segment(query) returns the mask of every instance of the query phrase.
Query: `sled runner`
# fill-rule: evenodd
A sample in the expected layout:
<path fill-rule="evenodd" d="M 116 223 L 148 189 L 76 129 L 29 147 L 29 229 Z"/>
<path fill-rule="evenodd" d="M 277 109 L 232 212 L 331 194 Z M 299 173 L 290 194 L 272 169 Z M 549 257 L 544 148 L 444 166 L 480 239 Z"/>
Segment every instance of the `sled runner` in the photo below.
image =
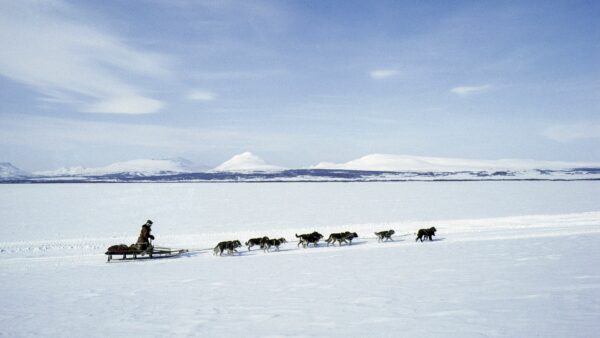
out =
<path fill-rule="evenodd" d="M 119 245 L 115 245 L 108 248 L 105 254 L 108 256 L 107 262 L 113 260 L 113 256 L 118 256 L 114 258 L 116 260 L 126 260 L 149 259 L 164 258 L 180 256 L 180 255 L 189 251 L 185 249 L 176 249 L 151 246 L 144 250 L 140 250 L 134 246 L 128 246 L 124 244 Z"/>

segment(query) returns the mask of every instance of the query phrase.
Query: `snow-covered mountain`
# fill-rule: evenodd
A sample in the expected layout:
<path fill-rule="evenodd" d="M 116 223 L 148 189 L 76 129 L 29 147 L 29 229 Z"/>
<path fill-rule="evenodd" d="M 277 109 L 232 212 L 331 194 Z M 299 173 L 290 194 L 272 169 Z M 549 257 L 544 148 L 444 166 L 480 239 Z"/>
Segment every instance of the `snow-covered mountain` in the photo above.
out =
<path fill-rule="evenodd" d="M 13 178 L 20 178 L 29 176 L 29 173 L 20 169 L 16 167 L 10 163 L 6 162 L 2 162 L 1 164 L 0 162 L 0 178 L 4 179 Z"/>
<path fill-rule="evenodd" d="M 517 159 L 483 160 L 448 158 L 426 157 L 403 155 L 379 154 L 373 154 L 343 163 L 322 162 L 313 167 L 313 169 L 326 169 L 349 170 L 402 172 L 447 172 L 470 171 L 522 171 L 538 169 L 546 169 L 559 170 L 579 168 L 600 168 L 600 163 L 541 161 Z"/>
<path fill-rule="evenodd" d="M 234 156 L 232 158 L 224 162 L 220 165 L 211 170 L 217 172 L 267 172 L 280 171 L 286 168 L 268 164 L 261 158 L 255 155 L 250 152 L 245 152 Z"/>
<path fill-rule="evenodd" d="M 88 168 L 79 166 L 66 168 L 61 168 L 56 170 L 48 171 L 35 172 L 34 175 L 47 177 L 64 176 L 99 176 L 119 174 L 125 174 L 137 176 L 171 175 L 181 173 L 187 173 L 204 170 L 207 168 L 195 166 L 192 162 L 185 159 L 179 158 L 173 159 L 140 159 L 114 163 L 103 167 Z"/>
<path fill-rule="evenodd" d="M 362 181 L 430 181 L 499 180 L 600 180 L 600 163 L 542 161 L 518 159 L 482 160 L 411 156 L 405 155 L 372 154 L 344 163 L 322 162 L 310 168 L 290 169 L 268 164 L 264 160 L 250 152 L 244 152 L 233 157 L 211 170 L 207 167 L 197 166 L 185 159 L 135 160 L 116 163 L 98 168 L 72 167 L 49 171 L 35 172 L 32 176 L 7 163 L 0 165 L 0 179 L 5 182 L 163 182 L 216 182 L 263 181 L 267 182 Z"/>

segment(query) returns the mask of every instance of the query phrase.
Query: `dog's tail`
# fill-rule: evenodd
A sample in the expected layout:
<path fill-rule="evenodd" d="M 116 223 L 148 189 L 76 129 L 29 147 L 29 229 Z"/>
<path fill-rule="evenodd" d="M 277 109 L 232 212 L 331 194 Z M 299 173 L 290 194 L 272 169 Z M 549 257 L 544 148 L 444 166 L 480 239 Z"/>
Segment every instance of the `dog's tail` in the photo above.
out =
<path fill-rule="evenodd" d="M 299 236 L 296 234 L 294 235 L 298 238 L 301 238 L 301 236 Z"/>

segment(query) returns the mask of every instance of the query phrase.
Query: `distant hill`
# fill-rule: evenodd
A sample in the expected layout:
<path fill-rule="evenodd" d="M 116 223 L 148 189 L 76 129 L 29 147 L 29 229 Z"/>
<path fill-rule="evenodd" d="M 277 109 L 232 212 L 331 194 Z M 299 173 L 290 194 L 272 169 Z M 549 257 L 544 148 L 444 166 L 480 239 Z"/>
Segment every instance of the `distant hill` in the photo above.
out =
<path fill-rule="evenodd" d="M 23 178 L 29 176 L 29 173 L 16 167 L 10 163 L 6 162 L 2 162 L 1 164 L 0 162 L 0 178 L 4 179 L 13 178 Z"/>
<path fill-rule="evenodd" d="M 261 158 L 255 155 L 250 152 L 244 152 L 244 153 L 236 155 L 231 158 L 220 165 L 211 170 L 217 172 L 260 172 L 279 171 L 284 170 L 284 168 L 268 164 Z"/>
<path fill-rule="evenodd" d="M 360 158 L 343 163 L 322 162 L 313 167 L 315 169 L 331 169 L 354 170 L 370 171 L 417 172 L 446 172 L 469 171 L 524 171 L 538 169 L 548 169 L 552 170 L 563 169 L 570 169 L 588 167 L 600 167 L 600 163 L 541 161 L 521 159 L 511 159 L 489 160 L 426 157 L 403 155 L 379 154 L 372 154 Z"/>
<path fill-rule="evenodd" d="M 322 162 L 310 168 L 289 169 L 269 164 L 249 151 L 235 156 L 212 169 L 205 166 L 198 166 L 182 158 L 153 160 L 143 159 L 115 163 L 107 166 L 92 168 L 78 167 L 62 168 L 57 170 L 37 172 L 30 174 L 7 163 L 0 164 L 0 181 L 9 183 L 98 182 L 319 182 L 420 181 L 462 181 L 491 180 L 495 181 L 518 180 L 600 180 L 600 163 L 579 163 L 507 159 L 501 160 L 481 160 L 423 157 L 400 155 L 372 154 L 344 163 Z"/>
<path fill-rule="evenodd" d="M 168 175 L 204 170 L 208 167 L 202 167 L 194 166 L 192 162 L 181 158 L 175 159 L 139 159 L 115 163 L 102 167 L 89 168 L 78 166 L 76 167 L 62 168 L 56 170 L 35 172 L 35 176 L 51 177 L 78 176 L 84 177 L 93 176 L 99 176 L 121 174 L 126 174 L 132 176 L 145 176 Z"/>

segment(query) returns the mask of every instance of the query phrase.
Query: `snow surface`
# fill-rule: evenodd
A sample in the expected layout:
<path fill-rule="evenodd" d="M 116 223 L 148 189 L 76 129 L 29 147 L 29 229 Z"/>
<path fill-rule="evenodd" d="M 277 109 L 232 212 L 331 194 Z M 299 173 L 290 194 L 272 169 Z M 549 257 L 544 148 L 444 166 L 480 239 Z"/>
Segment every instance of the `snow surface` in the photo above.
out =
<path fill-rule="evenodd" d="M 600 167 L 600 163 L 574 162 L 542 161 L 519 159 L 479 160 L 450 158 L 426 157 L 403 155 L 377 154 L 372 154 L 344 163 L 321 162 L 312 168 L 318 169 L 335 169 L 354 170 L 377 171 L 432 171 L 436 172 L 443 171 L 480 171 L 517 170 L 515 171 L 538 169 L 564 169 L 583 168 Z"/>
<path fill-rule="evenodd" d="M 61 336 L 121 337 L 141 336 L 162 337 L 393 337 L 404 336 L 431 337 L 593 337 L 600 328 L 600 270 L 596 261 L 600 254 L 600 182 L 436 182 L 372 183 L 199 184 L 78 184 L 0 185 L 0 277 L 3 281 L 0 298 L 0 337 Z M 324 234 L 346 230 L 359 232 L 353 246 L 298 248 L 295 241 L 283 245 L 278 253 L 243 249 L 235 256 L 214 257 L 210 251 L 217 241 L 262 236 L 294 238 L 294 234 L 317 230 Z M 148 218 L 154 220 L 155 245 L 190 248 L 191 252 L 184 257 L 149 261 L 107 263 L 103 253 L 108 245 L 135 242 L 140 225 Z M 438 233 L 433 242 L 414 243 L 414 232 L 419 228 L 436 226 Z M 372 232 L 392 228 L 396 230 L 395 242 L 377 243 Z"/>
<path fill-rule="evenodd" d="M 243 172 L 266 171 L 275 171 L 284 170 L 283 167 L 276 166 L 268 164 L 261 158 L 257 156 L 250 152 L 245 152 L 234 156 L 220 165 L 214 168 L 212 171 L 223 172 Z"/>

